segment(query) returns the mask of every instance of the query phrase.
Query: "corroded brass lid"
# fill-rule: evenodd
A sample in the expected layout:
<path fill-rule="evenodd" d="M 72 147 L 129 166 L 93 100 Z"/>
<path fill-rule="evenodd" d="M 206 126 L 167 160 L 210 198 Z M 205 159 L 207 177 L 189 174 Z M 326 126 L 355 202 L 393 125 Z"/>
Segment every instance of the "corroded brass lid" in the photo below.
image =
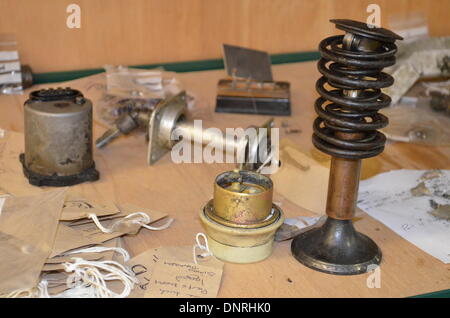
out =
<path fill-rule="evenodd" d="M 221 174 L 216 178 L 214 186 L 214 197 L 210 213 L 214 214 L 213 218 L 224 221 L 219 223 L 228 223 L 238 225 L 242 225 L 261 224 L 261 222 L 265 222 L 272 212 L 273 183 L 270 178 L 255 172 L 249 171 L 240 171 L 236 170 L 226 172 Z"/>
<path fill-rule="evenodd" d="M 273 205 L 269 214 L 265 219 L 254 222 L 242 223 L 238 223 L 230 221 L 219 216 L 215 213 L 213 204 L 213 200 L 210 200 L 204 208 L 204 212 L 206 216 L 217 223 L 231 227 L 245 228 L 250 229 L 263 227 L 271 224 L 275 222 L 279 219 L 280 215 L 280 209 L 275 205 Z"/>

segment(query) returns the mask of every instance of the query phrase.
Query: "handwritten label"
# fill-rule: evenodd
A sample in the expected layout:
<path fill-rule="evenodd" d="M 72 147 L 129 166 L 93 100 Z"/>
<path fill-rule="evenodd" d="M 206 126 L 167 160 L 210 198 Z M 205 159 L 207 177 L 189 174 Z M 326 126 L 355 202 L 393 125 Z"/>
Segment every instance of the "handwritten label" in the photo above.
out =
<path fill-rule="evenodd" d="M 145 292 L 145 297 L 154 298 L 204 298 L 217 297 L 223 271 L 222 269 L 173 260 L 166 259 L 157 261 Z"/>

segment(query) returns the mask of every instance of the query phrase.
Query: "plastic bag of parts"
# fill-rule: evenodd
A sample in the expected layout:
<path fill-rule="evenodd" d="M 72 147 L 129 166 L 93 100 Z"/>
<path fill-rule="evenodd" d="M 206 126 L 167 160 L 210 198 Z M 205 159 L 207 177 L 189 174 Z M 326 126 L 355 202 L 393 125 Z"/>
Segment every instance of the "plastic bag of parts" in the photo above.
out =
<path fill-rule="evenodd" d="M 9 34 L 0 34 L 0 94 L 21 94 L 23 90 L 22 83 L 21 67 L 17 47 L 17 43 L 14 36 Z"/>
<path fill-rule="evenodd" d="M 381 131 L 390 139 L 396 141 L 400 141 L 435 146 L 450 146 L 450 80 L 442 81 L 418 81 L 400 100 L 398 104 L 382 110 L 381 112 L 389 118 L 389 125 Z"/>
<path fill-rule="evenodd" d="M 125 66 L 118 66 L 106 65 L 106 90 L 102 97 L 97 104 L 98 118 L 107 125 L 112 125 L 118 117 L 124 113 L 133 111 L 144 112 L 151 112 L 161 100 L 168 98 L 177 94 L 183 90 L 183 87 L 176 77 L 176 73 L 172 72 L 167 72 L 161 69 L 155 69 L 149 70 L 129 68 Z"/>
<path fill-rule="evenodd" d="M 415 41 L 419 39 L 429 37 L 429 32 L 427 19 L 423 12 L 411 12 L 407 14 L 402 13 L 401 15 L 391 15 L 389 18 L 389 28 L 393 30 L 398 34 L 403 37 L 403 40 L 398 43 L 399 46 Z"/>
<path fill-rule="evenodd" d="M 385 69 L 386 72 L 394 77 L 394 85 L 381 90 L 392 98 L 392 104 L 398 103 L 401 97 L 420 79 L 429 78 L 445 77 L 450 75 L 450 37 L 429 37 L 427 18 L 421 13 L 410 13 L 399 16 L 391 16 L 389 24 L 391 29 L 405 38 L 398 42 L 398 51 L 396 57 L 397 61 L 395 65 Z"/>

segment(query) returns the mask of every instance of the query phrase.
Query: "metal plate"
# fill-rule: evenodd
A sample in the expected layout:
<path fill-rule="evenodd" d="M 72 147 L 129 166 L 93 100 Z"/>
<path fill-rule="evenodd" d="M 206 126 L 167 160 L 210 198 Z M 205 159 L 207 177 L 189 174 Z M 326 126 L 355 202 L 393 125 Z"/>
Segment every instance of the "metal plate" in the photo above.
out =
<path fill-rule="evenodd" d="M 166 113 L 183 113 L 186 107 L 186 95 L 184 91 L 166 100 L 161 101 L 157 106 L 150 117 L 148 135 L 149 135 L 148 152 L 147 161 L 149 165 L 152 165 L 168 152 L 172 149 L 167 145 L 167 140 L 160 138 L 161 124 L 162 123 Z"/>
<path fill-rule="evenodd" d="M 273 81 L 270 56 L 267 52 L 244 48 L 242 47 L 225 44 L 223 44 L 224 62 L 228 75 L 240 77 L 262 82 L 266 81 L 270 82 Z"/>

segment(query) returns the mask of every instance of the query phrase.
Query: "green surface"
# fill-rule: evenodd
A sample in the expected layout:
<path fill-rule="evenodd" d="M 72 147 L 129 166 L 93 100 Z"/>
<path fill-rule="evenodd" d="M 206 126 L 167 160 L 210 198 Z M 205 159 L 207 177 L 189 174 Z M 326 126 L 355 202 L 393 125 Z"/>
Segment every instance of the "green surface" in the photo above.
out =
<path fill-rule="evenodd" d="M 161 67 L 168 71 L 181 72 L 187 72 L 211 70 L 224 69 L 223 59 L 210 59 L 212 60 L 190 61 L 186 62 L 166 63 L 130 66 L 134 68 L 149 69 Z M 104 72 L 103 67 L 98 69 L 80 70 L 58 72 L 42 73 L 33 74 L 33 84 L 42 84 L 67 81 Z M 319 52 L 301 52 L 297 53 L 276 54 L 271 56 L 271 60 L 274 65 L 279 64 L 301 62 L 318 60 L 320 56 Z"/>
<path fill-rule="evenodd" d="M 448 290 L 443 290 L 430 293 L 419 295 L 411 297 L 412 298 L 450 298 L 450 289 L 446 289 Z"/>

